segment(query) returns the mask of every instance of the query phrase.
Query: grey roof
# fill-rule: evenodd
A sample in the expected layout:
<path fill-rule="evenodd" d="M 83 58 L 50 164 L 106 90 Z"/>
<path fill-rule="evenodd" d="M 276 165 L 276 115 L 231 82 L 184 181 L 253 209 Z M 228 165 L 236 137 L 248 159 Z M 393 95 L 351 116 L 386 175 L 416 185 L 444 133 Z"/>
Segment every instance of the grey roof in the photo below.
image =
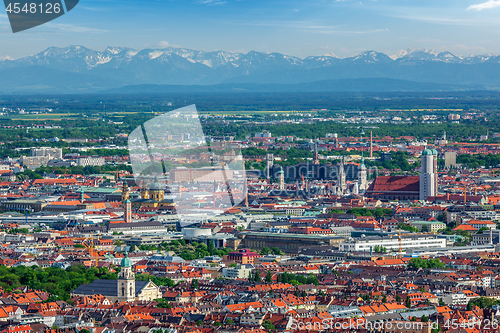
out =
<path fill-rule="evenodd" d="M 81 295 L 92 295 L 99 294 L 105 296 L 118 296 L 118 287 L 117 280 L 98 279 L 86 285 L 81 285 L 73 290 L 71 293 Z M 135 281 L 135 293 L 137 297 L 141 291 L 150 281 Z"/>

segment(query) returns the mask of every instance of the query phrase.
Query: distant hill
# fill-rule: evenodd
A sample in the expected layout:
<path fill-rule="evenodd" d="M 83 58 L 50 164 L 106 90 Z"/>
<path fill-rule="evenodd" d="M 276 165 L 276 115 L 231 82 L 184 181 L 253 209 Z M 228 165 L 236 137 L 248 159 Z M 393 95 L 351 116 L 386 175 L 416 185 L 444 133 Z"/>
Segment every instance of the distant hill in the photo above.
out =
<path fill-rule="evenodd" d="M 402 51 L 391 57 L 374 51 L 366 51 L 356 56 L 342 59 L 329 56 L 319 56 L 302 59 L 277 53 L 261 53 L 253 51 L 246 54 L 220 51 L 208 52 L 176 48 L 135 50 L 126 48 L 109 47 L 101 53 L 78 45 L 64 48 L 52 47 L 35 55 L 15 60 L 7 59 L 0 60 L 0 94 L 21 93 L 87 93 L 117 91 L 181 91 L 185 92 L 196 91 L 289 91 L 294 92 L 325 91 L 381 91 L 431 91 L 485 89 L 500 89 L 500 56 L 486 55 L 467 57 L 458 57 L 448 52 L 438 53 L 425 50 L 412 50 Z"/>
<path fill-rule="evenodd" d="M 119 94 L 125 93 L 129 94 L 150 93 L 191 93 L 246 92 L 393 92 L 397 91 L 402 92 L 414 92 L 451 91 L 466 90 L 470 89 L 479 90 L 485 89 L 484 86 L 468 86 L 415 82 L 394 79 L 378 78 L 370 79 L 352 79 L 328 80 L 296 84 L 265 84 L 243 83 L 207 85 L 153 85 L 149 84 L 141 85 L 133 85 L 102 91 L 102 93 Z"/>

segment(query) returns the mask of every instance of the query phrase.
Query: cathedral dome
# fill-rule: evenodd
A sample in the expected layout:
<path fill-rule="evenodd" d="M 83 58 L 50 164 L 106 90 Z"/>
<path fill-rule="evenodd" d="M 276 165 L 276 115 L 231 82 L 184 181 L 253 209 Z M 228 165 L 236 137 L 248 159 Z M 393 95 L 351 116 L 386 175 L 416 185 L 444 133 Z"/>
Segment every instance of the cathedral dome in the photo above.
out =
<path fill-rule="evenodd" d="M 163 190 L 164 189 L 164 185 L 157 179 L 159 178 L 155 178 L 155 180 L 153 184 L 151 184 L 150 189 L 150 190 L 155 191 Z"/>
<path fill-rule="evenodd" d="M 423 156 L 432 155 L 433 155 L 433 154 L 432 150 L 429 149 L 425 149 L 422 153 Z"/>

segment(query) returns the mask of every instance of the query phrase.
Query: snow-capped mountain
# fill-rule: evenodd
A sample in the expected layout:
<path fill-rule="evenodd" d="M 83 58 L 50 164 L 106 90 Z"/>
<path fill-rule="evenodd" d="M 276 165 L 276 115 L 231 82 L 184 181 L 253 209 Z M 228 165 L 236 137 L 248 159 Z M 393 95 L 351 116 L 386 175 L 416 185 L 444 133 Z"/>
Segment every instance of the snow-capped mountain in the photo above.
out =
<path fill-rule="evenodd" d="M 129 85 L 151 84 L 170 85 L 259 84 L 302 84 L 325 80 L 364 79 L 380 78 L 444 84 L 483 85 L 487 87 L 500 87 L 500 56 L 484 55 L 465 57 L 459 57 L 449 52 L 436 52 L 431 50 L 411 49 L 401 51 L 391 56 L 371 50 L 363 52 L 355 56 L 341 59 L 333 55 L 313 56 L 303 59 L 278 53 L 265 53 L 253 51 L 246 53 L 237 53 L 221 51 L 210 52 L 171 47 L 137 50 L 121 47 L 109 47 L 102 51 L 96 51 L 80 46 L 69 46 L 64 48 L 51 47 L 35 55 L 14 60 L 10 58 L 0 59 L 0 71 L 4 83 L 0 83 L 0 92 L 9 91 L 28 90 L 34 87 L 52 87 L 59 86 L 63 89 L 82 91 L 95 91 L 106 88 L 113 88 Z"/>

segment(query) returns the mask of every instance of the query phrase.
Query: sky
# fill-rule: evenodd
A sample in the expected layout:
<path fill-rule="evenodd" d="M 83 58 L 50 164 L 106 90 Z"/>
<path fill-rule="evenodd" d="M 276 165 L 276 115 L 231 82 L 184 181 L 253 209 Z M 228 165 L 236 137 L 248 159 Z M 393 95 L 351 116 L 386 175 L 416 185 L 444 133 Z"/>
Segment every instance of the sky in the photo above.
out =
<path fill-rule="evenodd" d="M 500 54 L 500 0 L 301 0 L 98 0 L 80 0 L 79 4 L 67 14 L 41 26 L 13 34 L 10 28 L 4 7 L 0 11 L 0 58 L 9 57 L 14 59 L 35 54 L 51 46 L 62 47 L 70 45 L 79 45 L 100 51 L 110 46 L 140 49 L 172 46 L 207 51 L 249 52 L 253 50 L 261 52 L 277 52 L 302 58 L 320 55 L 335 55 L 342 58 L 354 55 L 367 50 L 373 50 L 391 55 L 401 50 L 413 48 L 447 51 L 460 56 L 476 54 Z"/>

